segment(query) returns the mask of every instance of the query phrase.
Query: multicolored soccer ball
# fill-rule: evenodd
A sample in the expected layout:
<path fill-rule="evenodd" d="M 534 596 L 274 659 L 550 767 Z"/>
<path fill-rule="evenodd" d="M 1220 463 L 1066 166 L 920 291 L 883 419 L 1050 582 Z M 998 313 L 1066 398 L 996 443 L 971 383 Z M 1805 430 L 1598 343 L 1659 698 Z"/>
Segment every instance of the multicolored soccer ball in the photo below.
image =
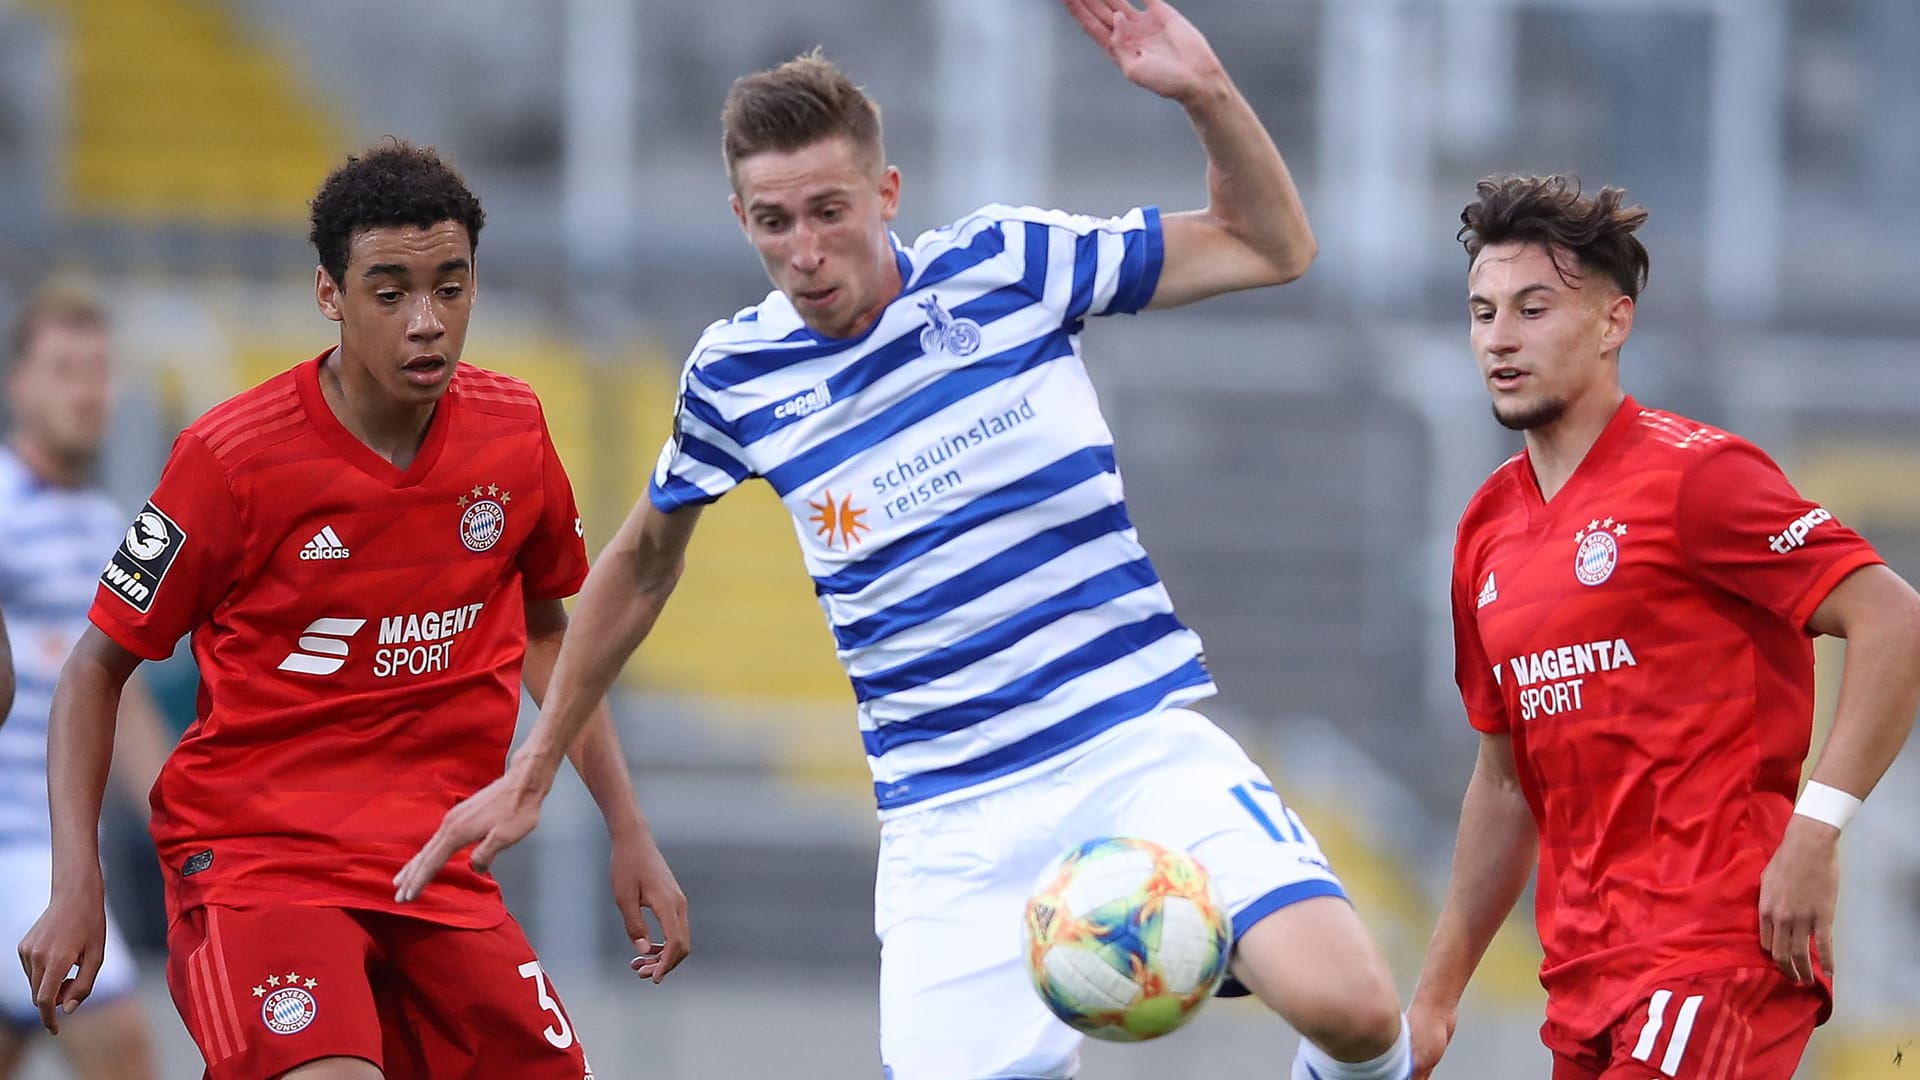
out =
<path fill-rule="evenodd" d="M 1110 837 L 1086 841 L 1055 859 L 1041 875 L 1025 910 L 1024 937 L 1030 976 L 1040 996 L 1054 1014 L 1079 1031 L 1107 1041 L 1139 1041 L 1164 1035 L 1183 1025 L 1215 991 L 1224 976 L 1232 944 L 1231 924 L 1219 895 L 1203 867 L 1188 854 L 1139 839 Z"/>

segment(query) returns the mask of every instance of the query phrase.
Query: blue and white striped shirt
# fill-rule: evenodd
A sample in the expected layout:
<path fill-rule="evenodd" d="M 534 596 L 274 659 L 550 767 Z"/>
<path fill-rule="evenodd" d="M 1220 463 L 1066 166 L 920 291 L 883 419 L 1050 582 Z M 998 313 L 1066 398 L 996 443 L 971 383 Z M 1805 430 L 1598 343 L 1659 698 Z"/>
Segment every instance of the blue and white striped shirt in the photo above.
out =
<path fill-rule="evenodd" d="M 895 251 L 905 289 L 858 338 L 828 339 L 811 331 L 780 292 L 705 331 L 687 362 L 675 430 L 655 470 L 649 497 L 662 511 L 714 500 L 750 476 L 766 478 L 792 512 L 805 561 L 859 703 L 859 721 L 881 812 L 979 793 L 1087 749 L 1119 723 L 1214 693 L 1197 635 L 1180 623 L 1127 515 L 1111 437 L 1078 352 L 1086 316 L 1137 312 L 1154 294 L 1162 263 L 1161 221 L 1152 207 L 1104 220 L 1036 209 L 990 206 Z"/>
<path fill-rule="evenodd" d="M 97 490 L 51 487 L 41 482 L 9 448 L 0 448 L 0 551 L 0 610 L 4 615 L 18 685 L 13 705 L 0 729 L 0 846 L 51 846 L 47 796 L 47 743 L 49 714 L 56 682 L 71 649 L 85 628 L 101 571 L 125 532 L 127 515 Z"/>

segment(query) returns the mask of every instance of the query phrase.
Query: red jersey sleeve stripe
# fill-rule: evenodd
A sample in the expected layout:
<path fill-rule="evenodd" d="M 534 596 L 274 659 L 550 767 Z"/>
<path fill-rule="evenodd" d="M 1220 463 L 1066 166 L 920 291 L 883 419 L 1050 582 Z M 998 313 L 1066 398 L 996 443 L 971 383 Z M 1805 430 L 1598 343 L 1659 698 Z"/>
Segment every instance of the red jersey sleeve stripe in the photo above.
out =
<path fill-rule="evenodd" d="M 1809 586 L 1801 599 L 1794 607 L 1791 622 L 1795 627 L 1805 628 L 1815 611 L 1846 576 L 1866 566 L 1885 563 L 1877 552 L 1869 548 L 1850 553 L 1825 569 Z"/>
<path fill-rule="evenodd" d="M 255 407 L 226 413 L 214 419 L 212 413 L 193 429 L 216 456 L 224 458 L 238 445 L 265 432 L 285 427 L 288 421 L 300 419 L 302 407 L 298 399 L 289 396 L 284 399 L 260 403 Z"/>

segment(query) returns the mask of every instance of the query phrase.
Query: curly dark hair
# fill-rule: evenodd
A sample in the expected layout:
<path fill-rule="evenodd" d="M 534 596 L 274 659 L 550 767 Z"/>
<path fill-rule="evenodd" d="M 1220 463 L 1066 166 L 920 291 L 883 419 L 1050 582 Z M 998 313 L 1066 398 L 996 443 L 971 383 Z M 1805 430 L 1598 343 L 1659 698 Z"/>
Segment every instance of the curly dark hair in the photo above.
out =
<path fill-rule="evenodd" d="M 348 160 L 328 175 L 311 202 L 310 236 L 323 268 L 337 284 L 344 283 L 351 239 L 360 232 L 383 227 L 410 226 L 424 229 L 448 220 L 464 226 L 475 249 L 485 218 L 481 205 L 457 171 L 433 148 L 416 146 L 404 140 L 389 137 Z"/>
<path fill-rule="evenodd" d="M 1578 179 L 1562 175 L 1540 176 L 1492 176 L 1478 181 L 1475 200 L 1463 209 L 1457 238 L 1464 244 L 1470 266 L 1487 245 L 1512 242 L 1538 244 L 1547 250 L 1563 280 L 1572 285 L 1568 269 L 1560 264 L 1560 251 L 1571 252 L 1582 271 L 1602 273 L 1627 297 L 1636 299 L 1646 282 L 1650 265 L 1649 254 L 1634 232 L 1648 220 L 1648 211 L 1641 205 L 1624 205 L 1626 190 L 1608 185 L 1591 198 L 1583 196 Z"/>

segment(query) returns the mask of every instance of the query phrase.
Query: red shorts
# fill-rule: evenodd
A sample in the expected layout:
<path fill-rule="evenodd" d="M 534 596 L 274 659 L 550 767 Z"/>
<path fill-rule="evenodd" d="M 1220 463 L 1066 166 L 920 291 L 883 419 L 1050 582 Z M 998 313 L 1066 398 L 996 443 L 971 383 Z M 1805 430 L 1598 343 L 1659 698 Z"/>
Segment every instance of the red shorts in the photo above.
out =
<path fill-rule="evenodd" d="M 249 908 L 195 907 L 170 926 L 167 980 L 174 1002 L 207 1063 L 206 1080 L 264 1080 L 321 1057 L 358 1057 L 379 1065 L 390 1080 L 517 1077 L 529 1080 L 590 1080 L 591 1074 L 573 1029 L 520 926 L 510 918 L 489 930 L 454 928 L 384 913 L 294 905 Z"/>
<path fill-rule="evenodd" d="M 1553 1080 L 1791 1080 L 1827 1001 L 1815 986 L 1796 986 L 1775 968 L 1737 968 L 1679 976 L 1664 981 L 1631 1006 L 1619 1021 L 1596 1037 L 1582 1041 L 1570 1038 L 1549 1019 L 1541 1035 L 1553 1057 Z"/>

